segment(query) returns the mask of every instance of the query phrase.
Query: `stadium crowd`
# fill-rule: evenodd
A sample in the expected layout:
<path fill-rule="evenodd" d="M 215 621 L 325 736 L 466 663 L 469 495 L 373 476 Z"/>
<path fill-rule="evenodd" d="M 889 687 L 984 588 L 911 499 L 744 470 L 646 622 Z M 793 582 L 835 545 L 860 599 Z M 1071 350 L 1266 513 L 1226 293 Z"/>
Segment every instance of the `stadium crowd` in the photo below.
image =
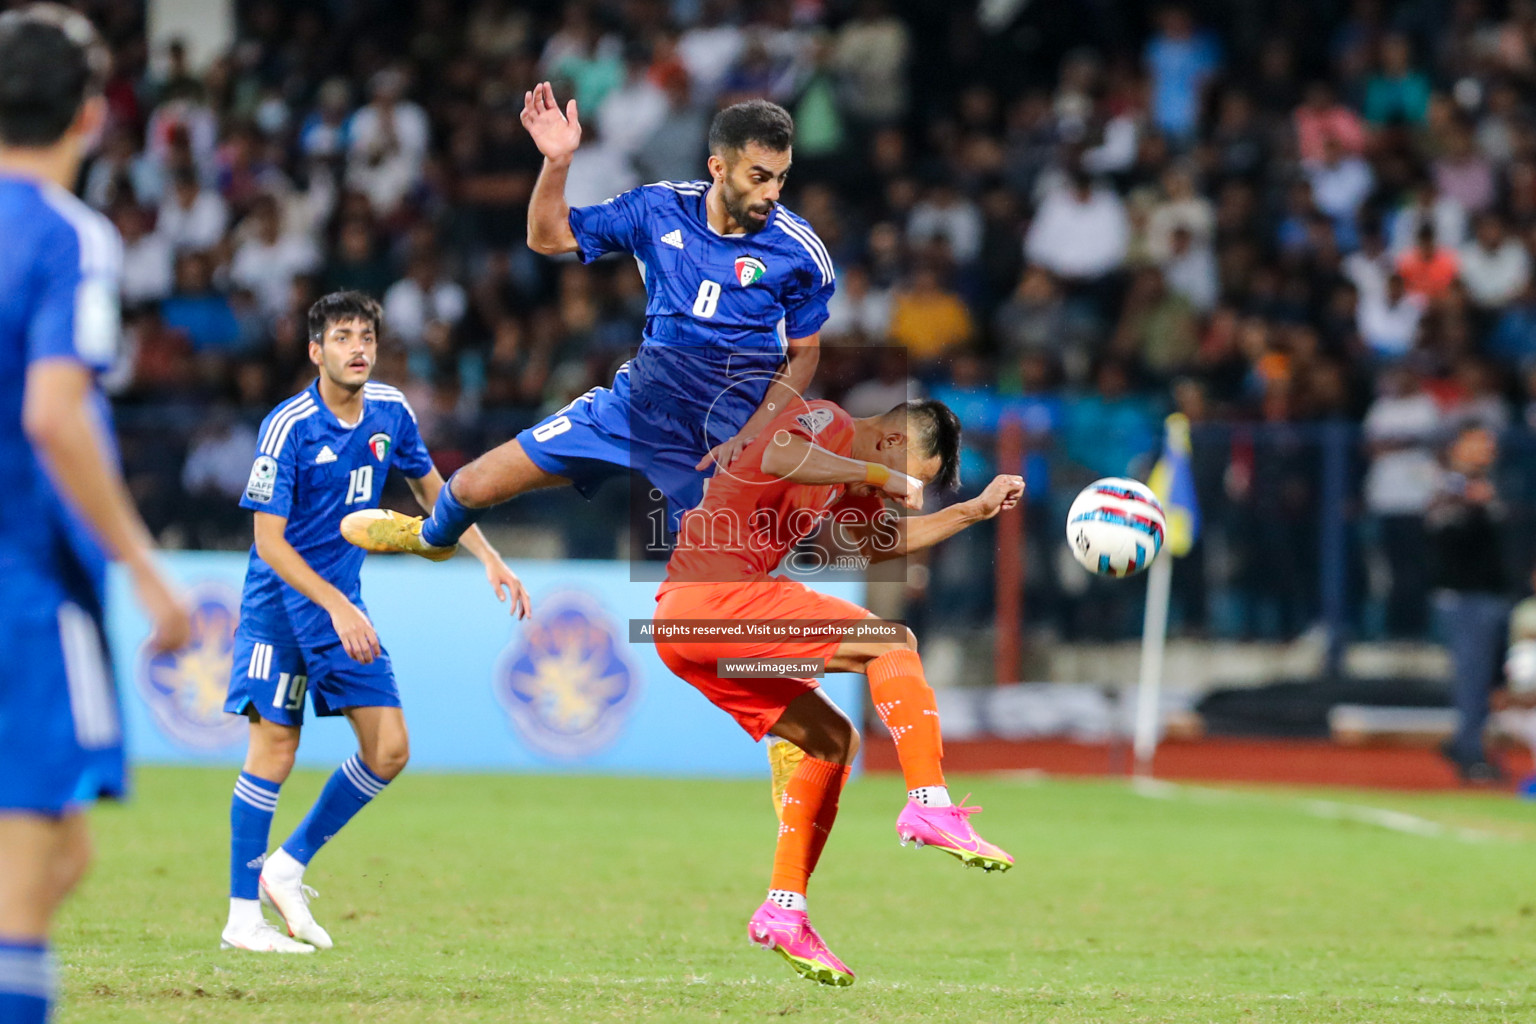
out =
<path fill-rule="evenodd" d="M 950 401 L 980 440 L 968 456 L 968 483 L 984 479 L 988 434 L 1009 417 L 1024 425 L 1037 561 L 1032 608 L 1071 609 L 1068 581 L 1054 576 L 1055 508 L 1091 476 L 1145 472 L 1167 410 L 1195 420 L 1202 493 L 1213 529 L 1271 531 L 1228 575 L 1276 608 L 1247 612 L 1239 631 L 1295 634 L 1316 616 L 1318 457 L 1307 426 L 1341 420 L 1361 424 L 1350 485 L 1379 531 L 1372 557 L 1391 579 L 1384 630 L 1409 636 L 1423 632 L 1425 515 L 1436 499 L 1441 446 L 1460 428 L 1536 425 L 1536 121 L 1525 99 L 1536 76 L 1536 4 L 1529 0 L 1146 6 L 1087 2 L 1069 24 L 1031 5 L 824 0 L 642 0 L 548 3 L 353 0 L 240 3 L 236 45 L 201 68 L 176 43 L 151 51 L 134 2 L 86 3 L 116 46 L 110 129 L 81 189 L 120 226 L 127 246 L 125 356 L 112 381 L 130 473 L 151 524 L 202 545 L 245 536 L 238 509 L 257 416 L 308 378 L 301 312 L 322 291 L 353 286 L 382 297 L 391 338 L 377 373 L 409 394 L 443 471 L 608 378 L 641 336 L 645 294 L 628 261 L 545 260 L 523 245 L 524 208 L 541 160 L 517 119 L 524 91 L 545 77 L 578 102 L 585 133 L 567 189 L 572 205 L 597 202 L 645 181 L 702 177 L 708 119 L 721 104 L 767 95 L 796 115 L 797 135 L 788 204 L 815 226 L 837 263 L 839 292 L 823 333 L 822 388 L 864 415 L 918 390 Z M 1209 614 L 1202 582 L 1181 586 L 1180 621 L 1198 628 Z M 959 609 L 983 590 L 955 568 Z"/>

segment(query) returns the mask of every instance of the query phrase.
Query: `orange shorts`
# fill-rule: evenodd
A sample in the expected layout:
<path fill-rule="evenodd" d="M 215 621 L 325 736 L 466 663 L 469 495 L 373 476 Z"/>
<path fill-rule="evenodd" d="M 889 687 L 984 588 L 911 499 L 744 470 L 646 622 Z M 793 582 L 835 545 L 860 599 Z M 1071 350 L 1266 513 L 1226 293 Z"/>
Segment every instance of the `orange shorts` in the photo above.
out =
<path fill-rule="evenodd" d="M 819 687 L 815 678 L 721 678 L 717 673 L 718 658 L 832 658 L 842 641 L 831 639 L 793 642 L 776 639 L 753 641 L 690 642 L 656 641 L 657 653 L 670 670 L 704 694 L 714 704 L 732 716 L 756 741 L 773 727 L 791 701 Z M 656 620 L 860 620 L 872 616 L 869 611 L 849 601 L 819 593 L 796 581 L 772 579 L 722 583 L 673 584 L 658 594 Z"/>

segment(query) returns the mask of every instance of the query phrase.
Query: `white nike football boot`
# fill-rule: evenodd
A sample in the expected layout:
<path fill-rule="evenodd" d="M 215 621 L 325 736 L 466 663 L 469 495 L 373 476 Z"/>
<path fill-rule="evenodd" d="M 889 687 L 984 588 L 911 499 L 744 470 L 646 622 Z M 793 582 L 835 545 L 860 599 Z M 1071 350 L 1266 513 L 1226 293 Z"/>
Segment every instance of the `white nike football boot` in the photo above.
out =
<path fill-rule="evenodd" d="M 284 922 L 289 935 L 322 950 L 331 949 L 334 945 L 329 935 L 315 920 L 309 909 L 309 900 L 318 894 L 302 881 L 305 867 L 280 847 L 266 859 L 260 878 L 260 895 L 262 903 L 277 912 Z"/>

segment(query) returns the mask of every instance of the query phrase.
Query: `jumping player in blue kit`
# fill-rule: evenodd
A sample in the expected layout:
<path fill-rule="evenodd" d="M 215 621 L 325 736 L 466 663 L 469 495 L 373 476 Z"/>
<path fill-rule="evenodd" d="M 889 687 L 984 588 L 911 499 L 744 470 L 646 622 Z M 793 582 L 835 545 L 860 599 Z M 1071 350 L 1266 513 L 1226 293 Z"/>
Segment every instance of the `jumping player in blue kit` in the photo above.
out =
<path fill-rule="evenodd" d="M 542 255 L 575 254 L 585 263 L 615 251 L 634 255 L 647 290 L 646 327 L 638 354 L 619 369 L 610 388 L 597 388 L 454 473 L 430 518 L 350 516 L 342 525 L 347 540 L 370 551 L 406 551 L 436 560 L 451 554 L 460 537 L 488 508 L 531 490 L 570 483 L 588 497 L 607 477 L 637 469 L 666 497 L 674 530 L 681 514 L 699 503 L 712 464 L 724 472 L 747 442 L 807 387 L 816 370 L 819 338 L 836 281 L 831 259 L 810 225 L 777 203 L 791 163 L 793 121 L 783 108 L 760 99 L 732 106 L 715 115 L 709 134 L 708 180 L 648 184 L 593 206 L 570 208 L 563 197 L 567 172 L 582 135 L 574 99 L 563 115 L 547 82 L 527 94 L 521 120 L 546 158 L 528 208 L 528 244 Z"/>
<path fill-rule="evenodd" d="M 101 91 L 111 58 L 87 19 L 58 4 L 36 4 L 0 16 L 0 239 L 0 462 L 7 470 L 0 492 L 0 647 L 6 666 L 0 677 L 0 1024 L 43 1024 L 54 997 L 54 972 L 47 943 L 53 915 L 89 865 L 90 843 L 84 811 L 96 798 L 124 796 L 127 785 L 120 710 L 103 633 L 106 561 L 112 557 L 123 563 L 153 630 L 150 643 L 158 652 L 179 649 L 191 634 L 187 610 L 154 563 L 152 540 L 128 498 L 109 437 L 109 410 L 95 379 L 116 357 L 122 242 L 111 224 L 68 191 L 107 114 Z"/>
<path fill-rule="evenodd" d="M 339 521 L 350 510 L 375 510 L 390 467 L 402 470 L 422 508 L 432 509 L 443 484 L 422 441 L 413 412 L 400 390 L 371 380 L 382 319 L 378 302 L 359 292 L 337 292 L 319 299 L 308 312 L 309 358 L 320 370 L 317 381 L 266 416 L 241 506 L 255 513 L 255 539 L 245 583 L 225 711 L 249 717 L 251 742 L 231 803 L 230 911 L 222 946 L 262 952 L 307 953 L 333 944 L 310 913 L 303 872 L 316 852 L 403 770 L 408 758 L 408 735 L 389 656 L 381 646 L 361 599 L 360 574 L 364 553 L 339 537 Z M 306 692 L 318 716 L 346 715 L 358 739 L 359 751 L 334 773 L 306 817 L 279 849 L 267 857 L 267 842 L 280 788 L 291 771 L 300 738 Z M 489 583 L 515 614 L 528 614 L 526 590 L 478 530 L 470 530 L 464 542 L 485 566 Z M 276 910 L 286 926 L 287 936 L 264 920 L 262 902 Z"/>

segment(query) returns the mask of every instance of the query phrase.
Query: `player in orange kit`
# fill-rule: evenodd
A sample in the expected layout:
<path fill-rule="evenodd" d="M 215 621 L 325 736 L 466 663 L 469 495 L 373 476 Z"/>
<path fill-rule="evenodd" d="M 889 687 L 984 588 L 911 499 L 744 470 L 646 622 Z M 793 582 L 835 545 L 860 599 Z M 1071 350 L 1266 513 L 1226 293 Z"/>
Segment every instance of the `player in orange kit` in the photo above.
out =
<path fill-rule="evenodd" d="M 715 474 L 702 504 L 684 515 L 667 576 L 658 593 L 655 627 L 658 654 L 669 668 L 733 717 L 756 740 L 772 734 L 806 753 L 786 784 L 770 892 L 749 923 L 751 941 L 780 952 L 801 975 L 826 984 L 851 985 L 855 976 L 822 942 L 807 918 L 806 888 L 834 821 L 840 793 L 860 742 L 850 719 L 819 691 L 814 678 L 726 678 L 724 663 L 763 658 L 822 659 L 826 670 L 865 673 L 875 709 L 893 736 L 909 796 L 896 827 L 902 841 L 934 846 L 986 871 L 1010 868 L 1012 856 L 977 835 L 967 819 L 980 808 L 954 806 L 945 787 L 937 710 L 910 630 L 889 625 L 874 639 L 846 636 L 853 624 L 875 618 L 865 609 L 770 572 L 828 516 L 857 537 L 862 555 L 876 561 L 924 548 L 1018 504 L 1024 487 L 1020 476 L 998 475 L 979 496 L 929 515 L 896 518 L 883 508 L 886 497 L 920 510 L 925 486 L 952 487 L 958 471 L 960 426 L 953 412 L 937 401 L 908 402 L 876 417 L 855 419 L 830 401 L 799 403 L 772 421 L 730 466 Z M 785 639 L 791 622 L 834 625 L 817 639 Z M 732 629 L 731 640 L 704 639 L 697 620 L 711 620 Z"/>

